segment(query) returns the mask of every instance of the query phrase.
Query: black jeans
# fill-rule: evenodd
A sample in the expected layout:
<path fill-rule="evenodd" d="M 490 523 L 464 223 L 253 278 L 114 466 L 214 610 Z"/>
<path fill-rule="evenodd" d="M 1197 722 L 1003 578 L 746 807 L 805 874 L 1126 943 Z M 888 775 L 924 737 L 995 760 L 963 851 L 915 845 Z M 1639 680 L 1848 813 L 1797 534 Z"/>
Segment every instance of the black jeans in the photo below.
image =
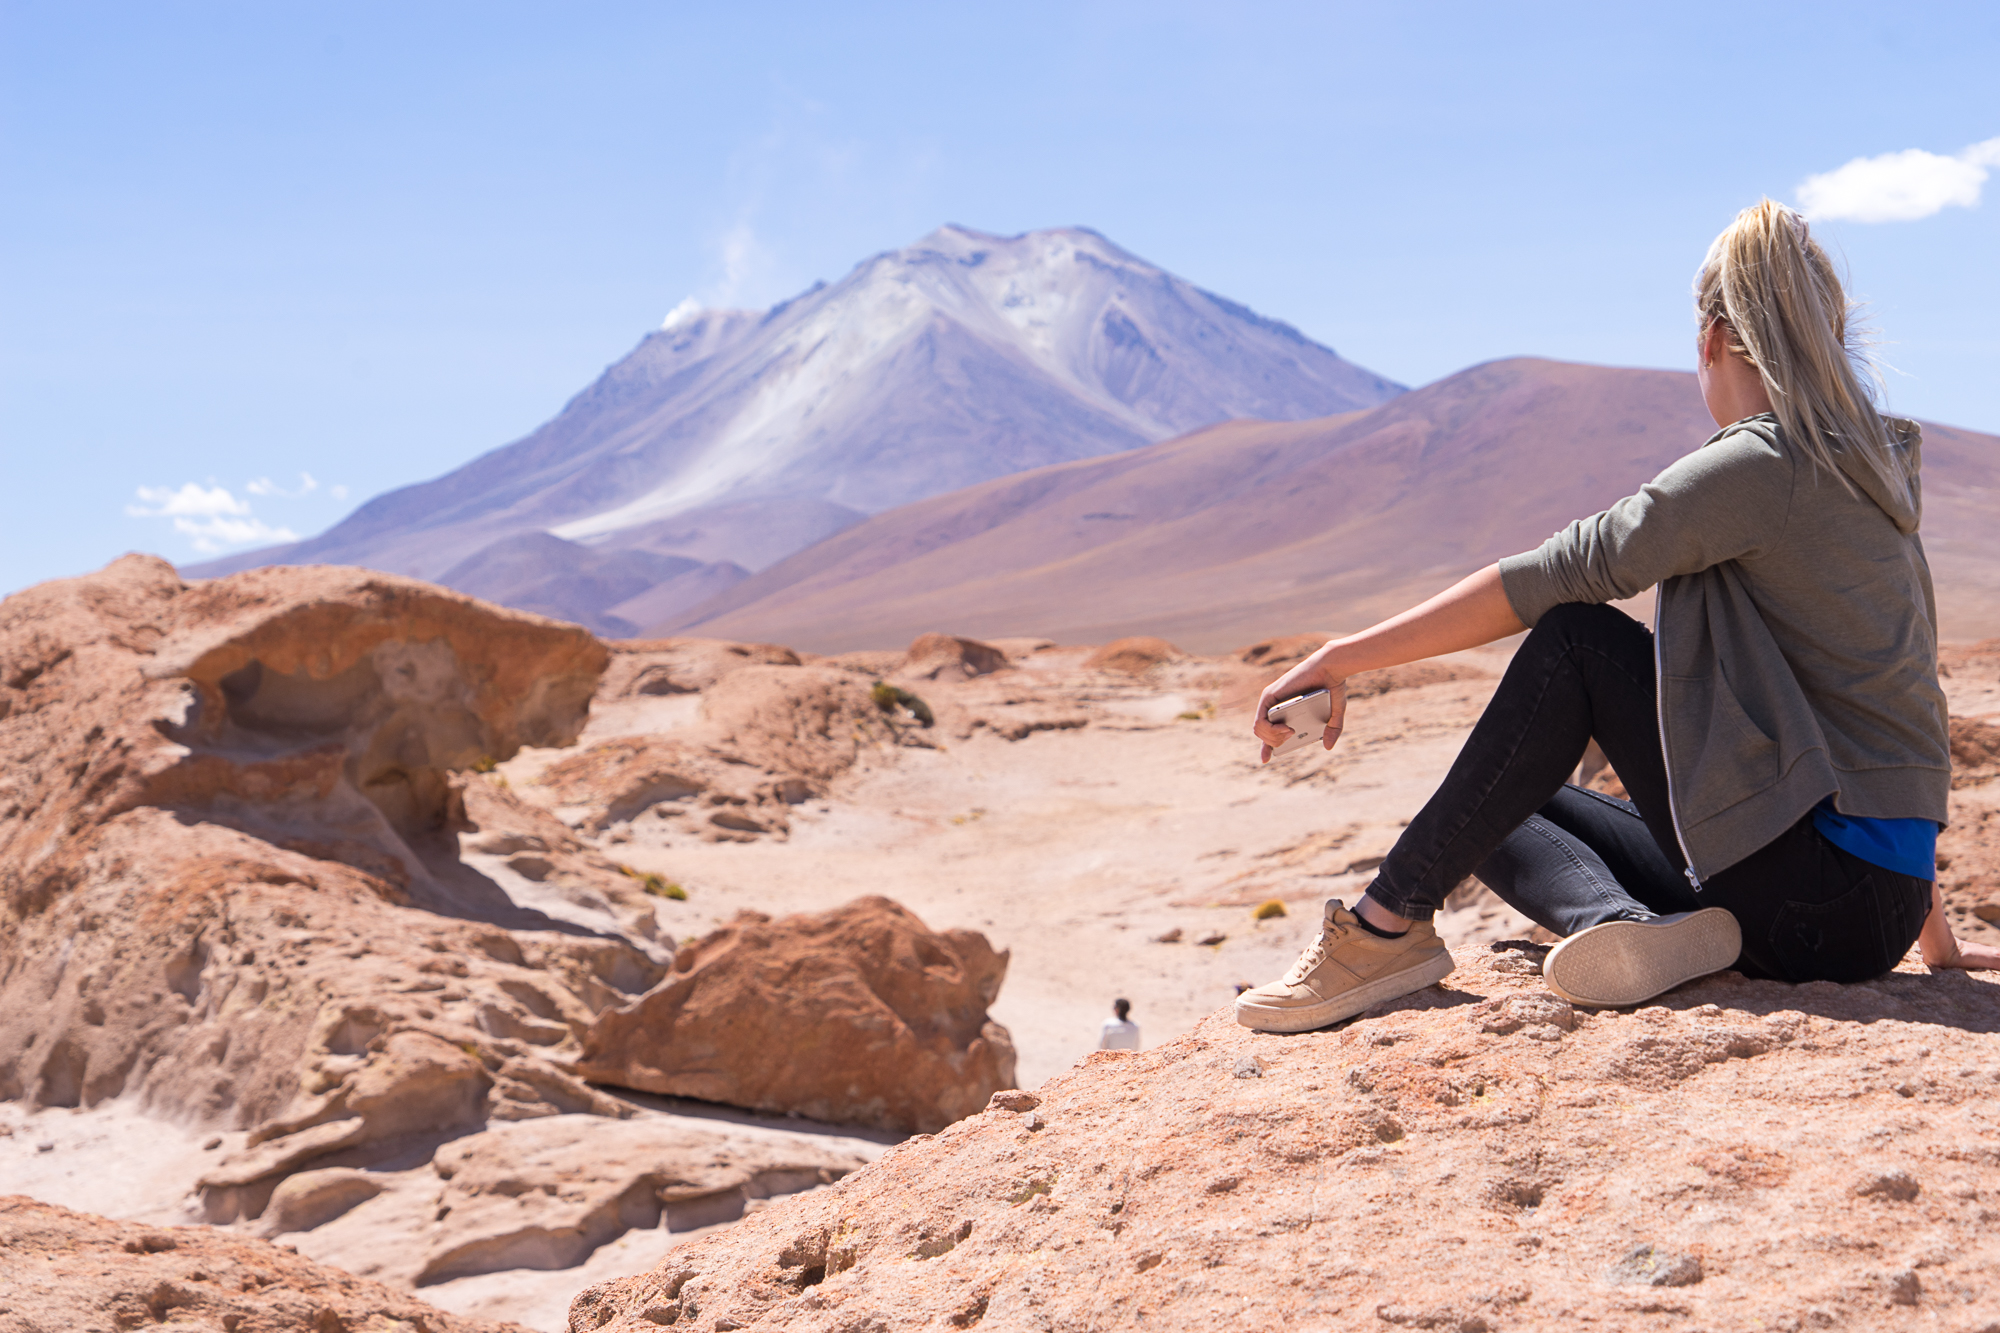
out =
<path fill-rule="evenodd" d="M 1693 887 L 1671 820 L 1657 718 L 1652 635 L 1642 624 L 1607 606 L 1571 604 L 1551 609 L 1527 636 L 1445 780 L 1389 852 L 1367 893 L 1399 916 L 1428 920 L 1458 883 L 1472 873 L 1523 914 L 1562 936 L 1615 919 L 1638 920 L 1719 905 L 1736 915 L 1744 936 L 1739 968 L 1747 975 L 1792 981 L 1869 979 L 1893 968 L 1914 941 L 1930 908 L 1932 883 L 1867 863 L 1826 841 L 1808 815 L 1753 855 Z M 1629 802 L 1565 784 L 1594 736 L 1631 796 Z"/>

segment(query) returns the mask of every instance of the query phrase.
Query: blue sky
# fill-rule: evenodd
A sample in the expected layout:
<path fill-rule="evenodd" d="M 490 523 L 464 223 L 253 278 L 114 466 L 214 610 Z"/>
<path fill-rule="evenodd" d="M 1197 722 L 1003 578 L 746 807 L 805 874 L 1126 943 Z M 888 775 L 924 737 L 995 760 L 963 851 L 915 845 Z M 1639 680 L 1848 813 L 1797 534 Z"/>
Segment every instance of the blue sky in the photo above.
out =
<path fill-rule="evenodd" d="M 1527 353 L 1608 364 L 1686 367 L 1692 350 L 1687 282 L 1707 242 L 1738 208 L 1861 160 L 1922 150 L 1821 183 L 1837 219 L 1822 221 L 1887 338 L 1892 408 L 2000 432 L 2000 155 L 1967 151 L 2000 137 L 2000 5 L 1330 5 L 1320 4 L 729 5 L 18 3 L 0 5 L 0 432 L 17 508 L 0 528 L 0 590 L 90 569 L 132 548 L 187 561 L 282 530 L 309 535 L 378 491 L 438 474 L 534 428 L 691 293 L 705 303 L 764 306 L 950 221 L 999 232 L 1081 223 L 1195 282 L 1293 324 L 1362 364 L 1414 385 L 1493 357 Z"/>

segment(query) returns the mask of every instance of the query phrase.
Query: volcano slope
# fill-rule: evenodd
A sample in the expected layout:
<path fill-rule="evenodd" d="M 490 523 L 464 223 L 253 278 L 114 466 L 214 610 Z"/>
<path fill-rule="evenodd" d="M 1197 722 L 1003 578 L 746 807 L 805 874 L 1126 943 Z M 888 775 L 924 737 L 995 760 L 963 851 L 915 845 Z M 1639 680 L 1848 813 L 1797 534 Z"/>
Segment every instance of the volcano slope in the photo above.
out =
<path fill-rule="evenodd" d="M 1217 652 L 1287 627 L 1316 624 L 1355 630 L 1425 599 L 1483 564 L 1534 546 L 1560 527 L 1630 494 L 1714 432 L 1691 373 L 1607 368 L 1517 357 L 1471 368 L 1370 409 L 1312 421 L 1234 421 L 1126 453 L 1038 468 L 877 514 L 669 620 L 657 631 L 779 640 L 801 650 L 834 651 L 896 643 L 939 625 L 977 636 L 1042 635 L 1073 643 L 1154 634 L 1201 652 Z M 1991 522 L 1992 495 L 2000 483 L 2000 442 L 1990 435 L 1925 424 L 1923 535 L 1935 575 L 1944 639 L 1972 639 L 2000 633 L 2000 527 Z"/>

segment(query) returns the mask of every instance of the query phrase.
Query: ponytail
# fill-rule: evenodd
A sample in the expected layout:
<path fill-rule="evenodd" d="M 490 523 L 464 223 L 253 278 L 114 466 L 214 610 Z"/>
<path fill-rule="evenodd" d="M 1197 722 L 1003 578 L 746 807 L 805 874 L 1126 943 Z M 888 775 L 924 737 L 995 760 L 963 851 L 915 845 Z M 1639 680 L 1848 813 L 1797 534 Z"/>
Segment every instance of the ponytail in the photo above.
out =
<path fill-rule="evenodd" d="M 1852 493 L 1854 488 L 1835 457 L 1841 453 L 1878 477 L 1890 494 L 1910 496 L 1913 479 L 1865 382 L 1880 383 L 1834 267 L 1799 213 L 1768 199 L 1742 212 L 1712 244 L 1694 285 L 1703 339 L 1716 320 L 1725 324 L 1731 350 L 1745 356 L 1758 370 L 1785 436 Z"/>

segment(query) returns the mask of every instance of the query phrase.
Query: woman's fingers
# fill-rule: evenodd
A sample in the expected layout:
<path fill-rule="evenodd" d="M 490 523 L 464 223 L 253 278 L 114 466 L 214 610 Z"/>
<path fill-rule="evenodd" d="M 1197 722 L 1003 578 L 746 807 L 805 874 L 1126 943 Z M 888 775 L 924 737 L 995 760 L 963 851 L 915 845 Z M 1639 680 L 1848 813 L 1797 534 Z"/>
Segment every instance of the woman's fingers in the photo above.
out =
<path fill-rule="evenodd" d="M 1326 750 L 1332 750 L 1343 731 L 1345 710 L 1347 701 L 1344 681 L 1330 682 L 1327 687 L 1330 707 L 1328 720 L 1323 733 L 1323 745 Z"/>

